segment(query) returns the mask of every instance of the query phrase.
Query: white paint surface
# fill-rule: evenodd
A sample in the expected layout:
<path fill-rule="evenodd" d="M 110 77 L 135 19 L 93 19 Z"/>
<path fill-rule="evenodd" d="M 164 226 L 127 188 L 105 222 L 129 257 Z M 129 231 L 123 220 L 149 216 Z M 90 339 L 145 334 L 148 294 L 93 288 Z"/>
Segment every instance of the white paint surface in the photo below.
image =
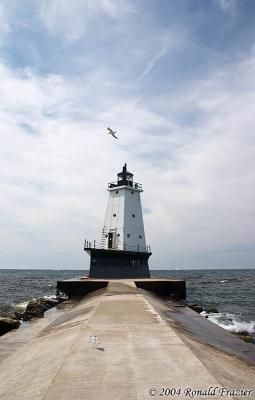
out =
<path fill-rule="evenodd" d="M 112 248 L 117 250 L 140 251 L 146 251 L 146 245 L 142 209 L 140 195 L 143 189 L 123 185 L 125 186 L 120 186 L 109 188 L 109 196 L 102 236 L 102 248 L 109 249 L 109 234 L 113 233 L 113 239 Z"/>

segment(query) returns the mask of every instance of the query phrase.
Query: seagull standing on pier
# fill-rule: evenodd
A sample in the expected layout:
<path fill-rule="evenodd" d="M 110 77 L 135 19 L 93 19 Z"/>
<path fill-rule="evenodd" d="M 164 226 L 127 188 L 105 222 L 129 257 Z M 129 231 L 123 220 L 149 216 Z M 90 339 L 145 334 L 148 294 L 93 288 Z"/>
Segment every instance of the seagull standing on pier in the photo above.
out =
<path fill-rule="evenodd" d="M 98 348 L 98 347 L 100 344 L 100 342 L 96 335 L 90 335 L 90 338 L 93 345 L 93 348 Z"/>
<path fill-rule="evenodd" d="M 91 341 L 92 342 L 94 349 L 98 340 L 96 336 L 97 335 L 92 335 L 90 336 L 91 340 Z"/>
<path fill-rule="evenodd" d="M 110 127 L 107 128 L 108 132 L 107 133 L 112 135 L 115 139 L 118 139 L 118 137 L 114 134 L 118 132 L 114 132 Z"/>

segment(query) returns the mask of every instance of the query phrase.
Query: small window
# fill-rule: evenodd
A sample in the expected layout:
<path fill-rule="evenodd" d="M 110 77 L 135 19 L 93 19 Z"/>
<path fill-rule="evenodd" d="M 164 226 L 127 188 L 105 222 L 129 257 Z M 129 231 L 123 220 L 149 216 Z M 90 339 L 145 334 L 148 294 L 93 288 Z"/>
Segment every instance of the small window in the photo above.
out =
<path fill-rule="evenodd" d="M 113 217 L 116 217 L 116 213 L 115 214 L 114 212 Z"/>
<path fill-rule="evenodd" d="M 139 235 L 139 239 L 142 239 L 142 235 Z"/>
<path fill-rule="evenodd" d="M 118 190 L 114 193 L 118 194 L 120 192 Z"/>
<path fill-rule="evenodd" d="M 127 234 L 127 237 L 130 237 L 130 234 Z"/>
<path fill-rule="evenodd" d="M 109 237 L 108 236 L 108 234 L 105 234 L 105 238 Z"/>
<path fill-rule="evenodd" d="M 132 217 L 135 218 L 135 214 L 132 214 Z"/>
<path fill-rule="evenodd" d="M 134 193 L 134 191 L 131 191 L 132 196 Z"/>
<path fill-rule="evenodd" d="M 117 237 L 120 237 L 120 234 L 117 234 Z"/>

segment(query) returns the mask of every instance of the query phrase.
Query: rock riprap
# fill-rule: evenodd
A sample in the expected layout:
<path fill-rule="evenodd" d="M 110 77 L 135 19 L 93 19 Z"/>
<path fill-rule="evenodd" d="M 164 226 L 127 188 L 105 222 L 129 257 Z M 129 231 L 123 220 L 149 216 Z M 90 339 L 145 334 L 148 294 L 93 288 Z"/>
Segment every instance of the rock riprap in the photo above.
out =
<path fill-rule="evenodd" d="M 61 302 L 65 300 L 65 299 L 61 297 L 55 298 L 42 298 L 34 299 L 30 300 L 27 305 L 26 310 L 22 313 L 14 311 L 4 311 L 0 312 L 0 336 L 10 331 L 19 327 L 22 321 L 27 321 L 33 318 L 39 318 L 44 316 L 44 312 L 55 306 Z"/>
<path fill-rule="evenodd" d="M 37 318 L 43 317 L 45 311 L 55 306 L 60 302 L 59 298 L 54 299 L 52 298 L 38 298 L 40 299 L 36 299 L 30 300 L 27 306 L 25 311 L 22 316 L 23 321 L 27 321 L 31 319 L 36 317 Z"/>
<path fill-rule="evenodd" d="M 20 326 L 21 322 L 17 319 L 15 319 L 8 317 L 4 316 L 0 316 L 0 336 L 6 333 L 11 330 L 16 329 Z"/>

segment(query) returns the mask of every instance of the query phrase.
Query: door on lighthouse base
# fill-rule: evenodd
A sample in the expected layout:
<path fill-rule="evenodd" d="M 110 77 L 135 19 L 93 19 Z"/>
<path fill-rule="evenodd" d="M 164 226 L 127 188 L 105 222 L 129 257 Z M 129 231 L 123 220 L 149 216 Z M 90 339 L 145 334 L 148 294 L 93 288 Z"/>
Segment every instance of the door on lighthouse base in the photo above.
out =
<path fill-rule="evenodd" d="M 112 249 L 113 245 L 113 234 L 111 231 L 108 235 L 108 248 L 111 249 Z"/>

